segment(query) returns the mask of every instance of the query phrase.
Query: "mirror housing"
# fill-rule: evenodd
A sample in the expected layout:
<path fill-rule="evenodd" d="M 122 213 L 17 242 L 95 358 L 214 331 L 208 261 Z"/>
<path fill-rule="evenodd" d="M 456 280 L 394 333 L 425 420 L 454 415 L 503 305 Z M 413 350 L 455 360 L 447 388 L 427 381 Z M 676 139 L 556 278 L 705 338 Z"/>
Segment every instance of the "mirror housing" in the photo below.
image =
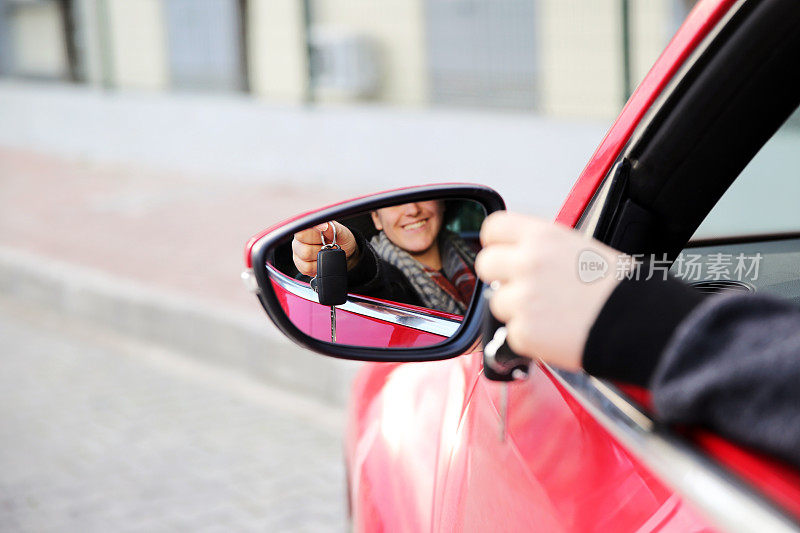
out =
<path fill-rule="evenodd" d="M 497 192 L 485 186 L 469 184 L 439 184 L 433 185 L 409 187 L 370 195 L 326 207 L 300 215 L 278 224 L 253 237 L 247 244 L 245 258 L 249 274 L 255 282 L 251 287 L 258 297 L 261 304 L 275 325 L 288 337 L 301 346 L 322 354 L 339 358 L 364 361 L 401 362 L 442 360 L 467 353 L 475 347 L 482 330 L 483 314 L 486 308 L 483 295 L 486 286 L 478 280 L 472 302 L 454 333 L 440 343 L 421 347 L 371 347 L 330 343 L 318 339 L 299 329 L 289 317 L 281 304 L 273 284 L 276 269 L 267 263 L 271 253 L 281 244 L 297 232 L 327 221 L 343 218 L 392 205 L 433 200 L 471 200 L 482 206 L 487 216 L 492 212 L 505 209 L 505 204 Z"/>

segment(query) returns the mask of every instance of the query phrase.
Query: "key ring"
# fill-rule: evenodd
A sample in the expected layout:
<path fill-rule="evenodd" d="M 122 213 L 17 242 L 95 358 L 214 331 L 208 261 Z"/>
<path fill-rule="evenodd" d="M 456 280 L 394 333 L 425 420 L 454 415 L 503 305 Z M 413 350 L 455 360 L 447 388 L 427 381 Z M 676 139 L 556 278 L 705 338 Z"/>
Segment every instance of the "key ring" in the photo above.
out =
<path fill-rule="evenodd" d="M 332 223 L 334 222 L 329 222 L 330 227 L 332 227 L 333 231 L 333 238 L 331 243 L 326 243 L 323 231 L 320 231 L 322 246 L 323 249 L 332 248 L 340 248 L 336 242 L 336 238 L 337 234 L 336 226 Z"/>

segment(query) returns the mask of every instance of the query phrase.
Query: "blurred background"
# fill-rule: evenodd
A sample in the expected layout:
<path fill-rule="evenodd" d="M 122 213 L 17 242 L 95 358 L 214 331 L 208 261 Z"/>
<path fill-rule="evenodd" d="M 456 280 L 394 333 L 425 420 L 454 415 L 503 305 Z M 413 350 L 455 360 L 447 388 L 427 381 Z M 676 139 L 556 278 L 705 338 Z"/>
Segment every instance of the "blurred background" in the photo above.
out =
<path fill-rule="evenodd" d="M 291 215 L 350 197 L 397 186 L 446 181 L 473 181 L 496 188 L 512 208 L 552 218 L 609 125 L 693 6 L 685 0 L 0 0 L 0 348 L 4 368 L 0 375 L 0 530 L 345 530 L 346 510 L 340 447 L 349 381 L 359 366 L 314 355 L 292 346 L 275 331 L 240 279 L 243 246 L 251 235 Z"/>
<path fill-rule="evenodd" d="M 0 18 L 3 75 L 16 77 L 67 81 L 110 89 L 144 89 L 158 91 L 213 91 L 221 93 L 249 93 L 266 102 L 350 102 L 367 101 L 406 106 L 464 106 L 532 111 L 551 116 L 612 118 L 694 4 L 689 0 L 567 0 L 411 0 L 146 0 L 3 0 Z"/>
<path fill-rule="evenodd" d="M 3 77 L 3 144 L 101 161 L 128 162 L 258 181 L 359 189 L 441 180 L 481 181 L 508 195 L 512 206 L 551 216 L 602 135 L 687 14 L 693 1 L 681 0 L 219 0 L 0 0 L 0 73 Z"/>

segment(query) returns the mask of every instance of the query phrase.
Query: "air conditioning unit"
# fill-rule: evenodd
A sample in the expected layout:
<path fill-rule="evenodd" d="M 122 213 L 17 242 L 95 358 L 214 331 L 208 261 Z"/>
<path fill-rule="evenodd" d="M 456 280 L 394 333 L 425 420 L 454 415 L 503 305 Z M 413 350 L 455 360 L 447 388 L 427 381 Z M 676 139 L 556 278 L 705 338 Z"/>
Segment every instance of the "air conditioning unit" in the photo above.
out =
<path fill-rule="evenodd" d="M 366 99 L 376 96 L 380 81 L 377 48 L 373 39 L 354 31 L 340 28 L 322 27 L 314 27 L 309 34 L 311 85 L 316 96 L 325 99 L 349 100 Z"/>

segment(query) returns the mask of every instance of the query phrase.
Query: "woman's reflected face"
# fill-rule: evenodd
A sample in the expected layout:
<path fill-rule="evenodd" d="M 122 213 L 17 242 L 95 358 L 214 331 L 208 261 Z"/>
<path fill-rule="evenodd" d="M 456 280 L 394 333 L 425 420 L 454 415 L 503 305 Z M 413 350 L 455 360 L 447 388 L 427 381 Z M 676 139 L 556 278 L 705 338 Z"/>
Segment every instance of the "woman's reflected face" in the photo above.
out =
<path fill-rule="evenodd" d="M 373 222 L 377 230 L 383 230 L 391 242 L 413 255 L 426 253 L 436 242 L 443 221 L 444 204 L 441 200 L 408 203 L 381 209 L 372 212 Z"/>

